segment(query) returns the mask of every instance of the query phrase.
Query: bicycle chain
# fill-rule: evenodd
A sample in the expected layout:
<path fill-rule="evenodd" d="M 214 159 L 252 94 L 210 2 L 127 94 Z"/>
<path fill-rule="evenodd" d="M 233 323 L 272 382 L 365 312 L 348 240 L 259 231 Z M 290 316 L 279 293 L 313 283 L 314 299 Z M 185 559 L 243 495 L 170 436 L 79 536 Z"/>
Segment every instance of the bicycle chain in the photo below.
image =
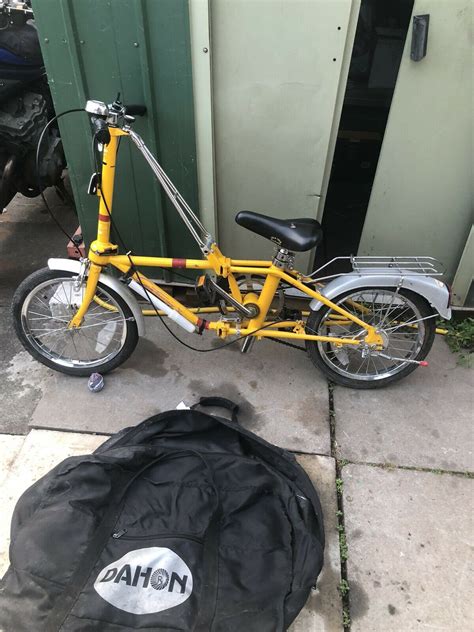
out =
<path fill-rule="evenodd" d="M 273 342 L 286 346 L 297 349 L 304 352 L 306 351 L 306 349 L 297 345 L 281 340 L 274 338 L 268 337 L 267 339 L 272 342 Z"/>

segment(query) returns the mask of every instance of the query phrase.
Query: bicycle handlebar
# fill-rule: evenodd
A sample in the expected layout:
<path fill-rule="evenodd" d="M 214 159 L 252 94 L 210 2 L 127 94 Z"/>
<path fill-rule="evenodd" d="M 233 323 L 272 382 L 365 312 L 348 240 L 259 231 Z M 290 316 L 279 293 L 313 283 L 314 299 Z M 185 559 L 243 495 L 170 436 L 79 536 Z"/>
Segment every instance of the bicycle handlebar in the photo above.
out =
<path fill-rule="evenodd" d="M 126 116 L 134 117 L 135 116 L 143 116 L 148 111 L 145 105 L 138 104 L 122 105 L 118 100 L 109 106 L 99 101 L 89 100 L 86 105 L 86 110 L 91 116 L 91 122 L 93 129 L 94 135 L 98 142 L 107 145 L 110 141 L 110 135 L 109 126 L 111 123 L 111 117 L 114 121 L 118 121 L 119 117 Z M 133 120 L 134 119 L 129 119 L 129 123 Z"/>

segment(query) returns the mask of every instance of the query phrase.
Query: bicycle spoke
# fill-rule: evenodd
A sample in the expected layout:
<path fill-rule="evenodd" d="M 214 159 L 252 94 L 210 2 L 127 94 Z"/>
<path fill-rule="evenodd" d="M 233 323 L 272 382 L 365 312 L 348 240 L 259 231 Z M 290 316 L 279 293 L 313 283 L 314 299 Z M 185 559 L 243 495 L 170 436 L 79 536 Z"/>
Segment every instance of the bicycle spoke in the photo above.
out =
<path fill-rule="evenodd" d="M 383 379 L 398 372 L 406 365 L 406 361 L 415 358 L 421 349 L 426 329 L 421 323 L 424 319 L 415 304 L 397 289 L 372 289 L 355 291 L 336 303 L 348 313 L 347 322 L 327 327 L 327 321 L 343 318 L 334 309 L 328 310 L 318 326 L 318 331 L 312 331 L 307 325 L 307 331 L 319 335 L 328 335 L 333 338 L 360 340 L 361 345 L 344 345 L 336 350 L 331 343 L 327 344 L 315 341 L 323 360 L 339 374 L 358 380 Z M 348 322 L 352 316 L 374 327 L 380 334 L 383 340 L 383 350 L 386 355 L 399 355 L 397 359 L 384 358 L 377 355 L 377 348 L 365 345 L 366 330 L 357 324 Z M 327 328 L 330 334 L 325 333 Z"/>
<path fill-rule="evenodd" d="M 73 334 L 71 337 L 71 341 L 74 347 L 76 353 L 76 357 L 79 358 L 79 352 L 76 345 L 75 340 L 75 338 Z"/>
<path fill-rule="evenodd" d="M 375 306 L 376 298 L 377 298 L 379 293 L 377 291 L 374 297 L 373 296 L 372 305 L 372 312 L 376 311 L 375 310 Z"/>
<path fill-rule="evenodd" d="M 35 296 L 35 300 L 36 300 L 42 305 L 46 308 L 47 311 L 50 311 L 50 309 L 49 305 L 48 305 L 37 296 Z"/>
<path fill-rule="evenodd" d="M 434 315 L 431 315 L 425 318 L 416 319 L 406 323 L 404 323 L 389 329 L 386 329 L 386 331 L 395 331 L 401 328 L 402 327 L 410 326 L 412 325 L 434 317 Z"/>
<path fill-rule="evenodd" d="M 68 299 L 68 297 L 66 291 L 64 287 L 64 283 L 62 281 L 60 285 L 60 286 L 64 294 L 66 301 L 65 305 L 69 306 L 67 307 L 72 307 L 71 302 L 71 298 Z M 72 289 L 72 284 L 71 283 L 70 286 Z M 72 290 L 71 288 L 71 296 L 72 294 Z"/>
<path fill-rule="evenodd" d="M 394 313 L 395 311 L 399 309 L 399 308 L 400 307 L 396 306 L 388 309 L 387 310 L 381 321 L 379 321 L 378 326 L 379 328 L 383 329 L 386 322 L 388 321 L 389 323 L 393 321 L 393 319 L 389 320 L 388 319 L 390 315 Z"/>
<path fill-rule="evenodd" d="M 67 327 L 61 327 L 59 328 L 46 330 L 46 332 L 44 328 L 30 328 L 30 331 L 34 332 L 35 331 L 39 331 L 44 332 L 44 333 L 37 336 L 35 334 L 35 337 L 39 338 L 44 336 L 47 335 L 51 335 L 55 333 L 67 331 Z"/>
<path fill-rule="evenodd" d="M 409 352 L 409 349 L 400 347 L 392 346 L 394 345 L 389 345 L 389 348 L 392 350 L 400 351 Z"/>
<path fill-rule="evenodd" d="M 64 350 L 65 350 L 67 346 L 69 341 L 67 340 L 65 340 L 60 352 L 58 356 L 58 360 L 61 360 L 64 354 Z"/>
<path fill-rule="evenodd" d="M 56 351 L 58 347 L 61 342 L 62 338 L 58 336 L 57 336 L 55 340 L 53 340 L 52 347 L 50 347 L 50 350 L 51 352 L 56 354 Z"/>
<path fill-rule="evenodd" d="M 46 318 L 51 318 L 52 316 L 50 312 L 48 313 L 50 314 L 44 314 L 40 312 L 35 312 L 31 310 L 29 310 L 29 313 L 36 314 L 34 315 L 40 316 Z"/>
<path fill-rule="evenodd" d="M 42 316 L 28 319 L 31 321 L 42 320 L 53 320 L 57 322 L 65 322 L 65 323 L 69 322 L 68 320 L 64 320 L 57 317 L 50 315 L 52 316 Z M 29 313 L 33 313 L 35 312 L 31 312 Z"/>
<path fill-rule="evenodd" d="M 115 356 L 123 347 L 127 331 L 125 324 L 127 320 L 133 320 L 133 316 L 126 318 L 115 299 L 105 291 L 97 289 L 96 296 L 105 302 L 112 310 L 107 309 L 100 305 L 92 303 L 86 312 L 81 325 L 76 328 L 69 328 L 70 320 L 78 308 L 74 303 L 83 301 L 83 292 L 74 290 L 74 281 L 58 278 L 44 283 L 32 294 L 25 306 L 22 316 L 25 334 L 32 344 L 42 355 L 58 363 L 73 366 L 92 366 L 102 363 Z"/>
<path fill-rule="evenodd" d="M 379 372 L 377 368 L 375 360 L 373 356 L 370 356 L 371 359 L 375 370 L 376 374 L 379 375 Z"/>
<path fill-rule="evenodd" d="M 349 332 L 347 333 L 351 334 L 351 332 L 349 328 L 343 325 L 337 325 L 337 327 L 342 329 L 344 331 Z M 333 314 L 331 311 L 330 315 L 332 316 Z M 331 329 L 330 327 L 329 329 Z"/>
<path fill-rule="evenodd" d="M 356 376 L 357 375 L 359 374 L 362 367 L 367 360 L 368 360 L 369 356 L 364 357 L 366 358 L 362 358 L 362 362 L 360 363 L 359 368 L 356 372 Z"/>

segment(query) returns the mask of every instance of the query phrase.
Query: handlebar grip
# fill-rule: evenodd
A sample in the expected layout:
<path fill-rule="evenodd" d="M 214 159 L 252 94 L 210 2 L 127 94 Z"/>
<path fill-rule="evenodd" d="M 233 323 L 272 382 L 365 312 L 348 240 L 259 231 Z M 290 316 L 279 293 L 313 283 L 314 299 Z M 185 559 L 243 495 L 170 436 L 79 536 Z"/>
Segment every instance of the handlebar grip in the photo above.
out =
<path fill-rule="evenodd" d="M 146 114 L 147 110 L 146 106 L 144 105 L 135 104 L 132 104 L 124 106 L 125 112 L 127 115 L 134 116 L 142 116 Z"/>
<path fill-rule="evenodd" d="M 107 145 L 110 141 L 110 133 L 107 122 L 104 119 L 96 117 L 91 117 L 91 121 L 93 129 L 94 135 L 98 142 Z"/>

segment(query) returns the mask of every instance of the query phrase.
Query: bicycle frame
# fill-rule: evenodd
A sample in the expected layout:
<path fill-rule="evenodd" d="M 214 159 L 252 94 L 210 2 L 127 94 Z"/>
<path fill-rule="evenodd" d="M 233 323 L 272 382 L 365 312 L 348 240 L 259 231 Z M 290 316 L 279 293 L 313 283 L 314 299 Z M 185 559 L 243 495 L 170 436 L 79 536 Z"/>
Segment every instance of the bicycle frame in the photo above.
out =
<path fill-rule="evenodd" d="M 336 304 L 305 283 L 313 280 L 296 271 L 283 269 L 271 261 L 249 260 L 236 260 L 225 257 L 209 234 L 205 233 L 206 240 L 201 238 L 187 219 L 180 214 L 199 245 L 205 257 L 201 259 L 182 259 L 118 254 L 118 246 L 110 242 L 110 236 L 115 170 L 119 137 L 130 136 L 154 171 L 172 202 L 178 210 L 176 189 L 153 157 L 140 137 L 128 128 L 109 127 L 110 141 L 103 149 L 101 184 L 97 191 L 99 205 L 97 239 L 91 243 L 87 258 L 90 265 L 82 304 L 68 325 L 72 329 L 80 326 L 83 318 L 95 296 L 98 281 L 105 266 L 111 265 L 146 289 L 147 293 L 157 298 L 193 326 L 197 334 L 207 330 L 214 331 L 221 339 L 231 335 L 248 335 L 260 338 L 274 338 L 328 342 L 337 345 L 368 345 L 376 349 L 383 349 L 383 339 L 373 327 Z M 216 308 L 188 308 L 143 274 L 136 271 L 136 267 L 155 267 L 210 271 L 228 280 L 231 296 L 244 306 L 251 303 L 258 306 L 256 317 L 244 319 L 239 324 L 225 317 L 217 321 L 201 319 L 200 314 L 216 312 Z M 302 320 L 274 321 L 267 320 L 273 301 L 281 281 L 301 291 L 310 299 L 315 299 L 340 314 L 344 321 L 354 322 L 367 332 L 364 338 L 340 338 L 332 336 L 321 336 L 308 333 Z M 249 292 L 242 295 L 235 276 L 241 274 L 263 276 L 264 282 L 260 294 Z M 153 315 L 152 310 L 146 310 L 146 315 Z"/>

